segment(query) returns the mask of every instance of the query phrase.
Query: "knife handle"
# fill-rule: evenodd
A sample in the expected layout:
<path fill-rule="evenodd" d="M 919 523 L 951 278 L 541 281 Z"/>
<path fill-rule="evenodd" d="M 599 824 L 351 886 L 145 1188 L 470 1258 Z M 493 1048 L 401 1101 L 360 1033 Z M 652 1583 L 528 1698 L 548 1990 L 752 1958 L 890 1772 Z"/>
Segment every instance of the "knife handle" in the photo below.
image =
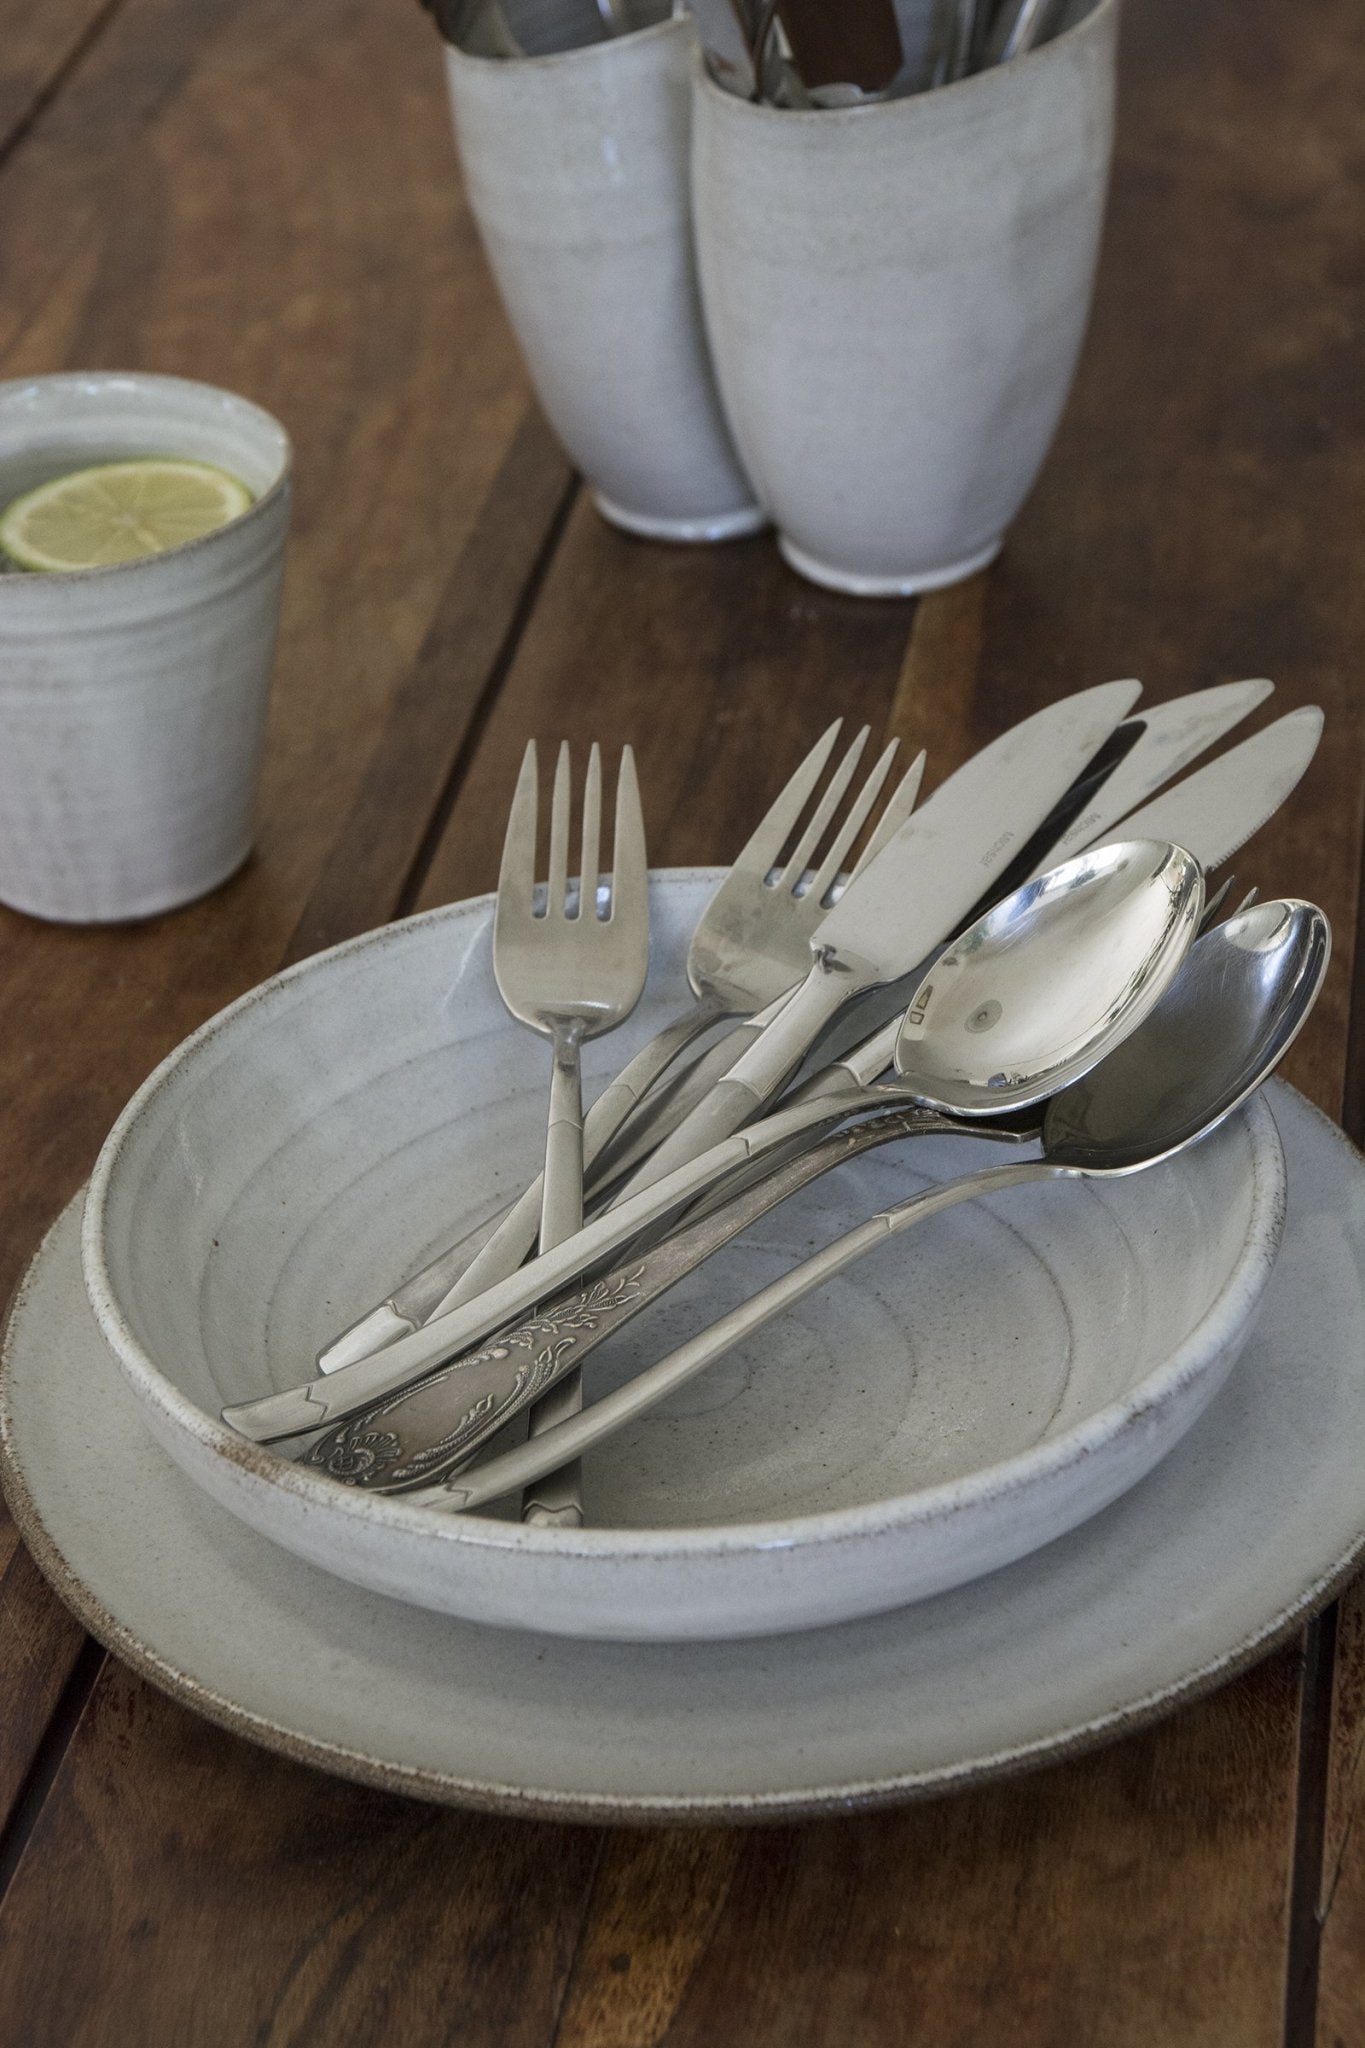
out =
<path fill-rule="evenodd" d="M 595 1169 L 589 1176 L 589 1191 L 595 1200 L 607 1187 L 622 1180 L 658 1147 L 709 1093 L 716 1083 L 725 1078 L 786 1001 L 785 995 L 756 1016 L 735 1025 L 702 1053 L 676 1081 L 641 1103 L 637 1112 L 632 1112 L 595 1162 Z"/>
<path fill-rule="evenodd" d="M 403 1491 L 448 1471 L 571 1368 L 589 1338 L 595 1343 L 644 1305 L 636 1268 L 627 1268 L 547 1306 L 478 1351 L 461 1356 L 416 1385 L 364 1408 L 313 1444 L 299 1462 L 356 1487 Z"/>
<path fill-rule="evenodd" d="M 723 1079 L 643 1163 L 617 1199 L 624 1200 L 652 1186 L 676 1168 L 689 1163 L 753 1119 L 776 1094 L 797 1067 L 814 1038 L 841 1005 L 875 980 L 875 975 L 851 967 L 837 955 L 818 956 L 808 976 Z"/>
<path fill-rule="evenodd" d="M 768 1116 L 761 1132 L 740 1133 L 622 1207 L 598 1217 L 554 1252 L 546 1253 L 470 1303 L 417 1329 L 379 1352 L 353 1360 L 330 1375 L 316 1377 L 288 1389 L 224 1407 L 222 1419 L 238 1433 L 260 1443 L 312 1433 L 413 1384 L 450 1359 L 465 1352 L 616 1253 L 659 1218 L 692 1201 L 729 1172 L 823 1119 L 829 1108 L 823 1101 Z M 857 1094 L 850 1097 L 850 1114 L 857 1105 Z"/>

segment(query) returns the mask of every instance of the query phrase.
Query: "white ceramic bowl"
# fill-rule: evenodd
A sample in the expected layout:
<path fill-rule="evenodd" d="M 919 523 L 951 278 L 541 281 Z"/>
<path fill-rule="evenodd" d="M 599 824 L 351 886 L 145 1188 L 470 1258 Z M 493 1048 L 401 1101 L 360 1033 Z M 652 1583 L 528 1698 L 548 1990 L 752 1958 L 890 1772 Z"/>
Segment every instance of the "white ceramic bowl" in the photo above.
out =
<path fill-rule="evenodd" d="M 97 1163 L 84 1216 L 86 1282 L 98 1320 L 161 1443 L 208 1493 L 285 1547 L 361 1585 L 476 1620 L 569 1634 L 640 1639 L 776 1633 L 890 1608 L 965 1581 L 1034 1549 L 1103 1507 L 1148 1471 L 1194 1420 L 1230 1371 L 1275 1256 L 1282 1222 L 1284 1165 L 1272 1117 L 1259 1101 L 1183 1158 L 1133 1179 L 1022 1189 L 952 1211 L 859 1264 L 585 1463 L 589 1528 L 571 1533 L 489 1517 L 443 1517 L 345 1488 L 226 1431 L 219 1408 L 305 1378 L 317 1347 L 445 1243 L 492 1214 L 537 1166 L 549 1059 L 542 1043 L 505 1019 L 490 973 L 491 898 L 417 917 L 319 956 L 264 985 L 203 1027 L 152 1075 L 117 1123 Z M 951 1138 L 891 1146 L 825 1178 L 678 1290 L 588 1365 L 588 1397 L 876 1206 L 989 1156 L 979 1140 Z M 715 876 L 684 872 L 655 878 L 653 971 L 641 1008 L 614 1041 L 590 1047 L 590 1072 L 604 1075 L 682 1002 L 686 941 Z"/>

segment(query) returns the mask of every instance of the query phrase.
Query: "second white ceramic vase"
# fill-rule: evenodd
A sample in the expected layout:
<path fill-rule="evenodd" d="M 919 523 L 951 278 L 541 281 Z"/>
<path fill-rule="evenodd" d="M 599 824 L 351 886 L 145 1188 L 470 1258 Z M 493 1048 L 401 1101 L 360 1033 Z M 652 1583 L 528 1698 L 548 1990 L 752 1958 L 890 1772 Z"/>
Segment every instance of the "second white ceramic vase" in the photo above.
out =
<path fill-rule="evenodd" d="M 690 19 L 680 18 L 610 40 L 533 59 L 488 59 L 446 47 L 450 96 L 470 204 L 542 407 L 607 519 L 646 537 L 685 541 L 724 539 L 764 524 L 724 423 L 705 343 L 692 248 L 689 187 L 690 68 L 696 40 Z"/>
<path fill-rule="evenodd" d="M 988 563 L 1038 473 L 1066 401 L 1088 316 L 1111 154 L 1118 0 L 1073 0 L 1073 25 L 1027 56 L 933 91 L 841 111 L 795 112 L 744 102 L 694 68 L 694 199 L 701 284 L 716 373 L 740 454 L 793 566 L 818 582 L 863 595 L 909 594 L 954 582 Z"/>

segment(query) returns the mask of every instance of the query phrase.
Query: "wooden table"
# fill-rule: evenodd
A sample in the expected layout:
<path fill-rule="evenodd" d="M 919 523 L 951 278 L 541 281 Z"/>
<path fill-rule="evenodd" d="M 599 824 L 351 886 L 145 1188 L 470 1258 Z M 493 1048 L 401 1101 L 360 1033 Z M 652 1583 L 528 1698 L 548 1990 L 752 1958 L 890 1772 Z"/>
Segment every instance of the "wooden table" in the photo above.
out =
<path fill-rule="evenodd" d="M 491 886 L 506 797 L 525 737 L 623 733 L 639 748 L 653 856 L 663 864 L 726 858 L 832 708 L 929 747 L 932 780 L 1008 723 L 1066 689 L 1135 672 L 1155 698 L 1246 673 L 1276 678 L 1275 710 L 1322 702 L 1329 736 L 1299 795 L 1236 861 L 1239 882 L 1313 894 L 1331 913 L 1338 949 L 1328 990 L 1288 1074 L 1360 1138 L 1365 1074 L 1351 1013 L 1365 784 L 1365 453 L 1360 122 L 1365 56 L 1357 0 L 1129 0 L 1114 190 L 1094 320 L 1074 397 L 1042 480 L 990 575 L 918 604 L 843 601 L 795 580 L 766 538 L 709 551 L 648 548 L 602 526 L 536 414 L 459 193 L 433 30 L 405 0 L 0 0 L 0 375 L 93 365 L 177 370 L 242 390 L 281 415 L 298 442 L 298 498 L 258 849 L 248 869 L 204 904 L 137 929 L 66 931 L 0 912 L 0 1297 L 8 1291 L 130 1091 L 185 1032 L 275 967 L 400 913 Z M 1344 2048 L 1365 2041 L 1365 1845 L 1357 1820 L 1365 1729 L 1365 1602 L 1353 1591 L 1290 1648 L 1167 1723 L 1080 1761 L 930 1806 L 774 1830 L 601 1831 L 476 1817 L 377 1795 L 273 1757 L 191 1717 L 85 1641 L 0 1518 L 0 2043 L 18 2048 L 372 2044 L 608 2048 L 895 2044 Z"/>

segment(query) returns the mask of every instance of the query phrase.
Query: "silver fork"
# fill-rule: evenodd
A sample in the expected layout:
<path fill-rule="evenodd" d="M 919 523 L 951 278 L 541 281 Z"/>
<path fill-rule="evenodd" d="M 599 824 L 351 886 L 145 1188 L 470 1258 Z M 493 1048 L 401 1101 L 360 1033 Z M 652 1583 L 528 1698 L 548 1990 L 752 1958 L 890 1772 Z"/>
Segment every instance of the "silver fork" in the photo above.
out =
<path fill-rule="evenodd" d="M 809 961 L 809 935 L 821 913 L 821 899 L 834 892 L 851 849 L 871 817 L 894 763 L 895 743 L 886 748 L 867 776 L 814 874 L 807 871 L 852 783 L 869 735 L 864 727 L 841 757 L 804 831 L 790 844 L 834 752 L 842 722 L 835 720 L 797 768 L 741 852 L 700 918 L 688 950 L 687 973 L 695 1002 L 651 1040 L 592 1104 L 584 1128 L 585 1160 L 591 1166 L 679 1056 L 701 1035 L 729 1017 L 766 1015 L 804 975 Z M 538 1180 L 514 1203 L 472 1262 L 462 1242 L 447 1249 L 331 1342 L 318 1356 L 319 1369 L 326 1374 L 407 1334 L 435 1315 L 458 1305 L 517 1269 L 536 1241 L 542 1191 Z M 893 790 L 855 870 L 860 871 L 911 812 L 925 764 L 922 752 Z"/>
<path fill-rule="evenodd" d="M 749 1019 L 697 1062 L 694 1071 L 707 1085 L 713 1059 L 726 1069 L 753 1032 L 760 1031 L 782 1005 L 809 958 L 809 937 L 831 900 L 850 882 L 842 864 L 866 824 L 892 766 L 899 743 L 892 741 L 877 760 L 814 871 L 810 866 L 849 790 L 871 729 L 863 727 L 839 762 L 817 806 L 784 860 L 780 858 L 839 733 L 835 722 L 799 772 L 803 789 L 799 800 L 794 793 L 796 777 L 785 792 L 780 819 L 775 805 L 733 866 L 694 932 L 687 965 L 696 1004 L 644 1048 L 595 1103 L 587 1118 L 585 1156 L 591 1165 L 618 1132 L 623 1142 L 633 1138 L 637 1108 L 647 1128 L 646 1151 L 656 1140 L 649 1118 L 652 1086 L 685 1046 L 720 1019 L 747 1014 Z M 514 1271 L 532 1245 L 523 1209 L 531 1190 L 427 1316 L 447 1313 Z M 855 868 L 859 873 L 900 826 L 913 804 L 925 762 L 922 753 L 900 781 Z M 519 1236 L 510 1228 L 520 1213 Z"/>
<path fill-rule="evenodd" d="M 497 893 L 493 947 L 494 975 L 509 1013 L 550 1040 L 553 1054 L 539 1238 L 540 1252 L 552 1250 L 582 1227 L 583 1167 L 581 1048 L 585 1041 L 619 1025 L 633 1010 L 643 989 L 648 963 L 648 873 L 640 802 L 632 750 L 624 746 L 618 773 L 612 872 L 603 891 L 600 884 L 601 758 L 597 744 L 591 747 L 582 803 L 582 846 L 577 895 L 571 905 L 569 890 L 571 784 L 569 746 L 560 747 L 553 786 L 548 869 L 543 908 L 536 907 L 537 758 L 534 740 L 526 749 L 508 821 Z M 523 1520 L 576 1527 L 582 1522 L 577 1461 L 539 1481 L 523 1503 Z M 533 1436 L 576 1413 L 581 1403 L 579 1377 L 573 1372 L 531 1409 Z"/>

